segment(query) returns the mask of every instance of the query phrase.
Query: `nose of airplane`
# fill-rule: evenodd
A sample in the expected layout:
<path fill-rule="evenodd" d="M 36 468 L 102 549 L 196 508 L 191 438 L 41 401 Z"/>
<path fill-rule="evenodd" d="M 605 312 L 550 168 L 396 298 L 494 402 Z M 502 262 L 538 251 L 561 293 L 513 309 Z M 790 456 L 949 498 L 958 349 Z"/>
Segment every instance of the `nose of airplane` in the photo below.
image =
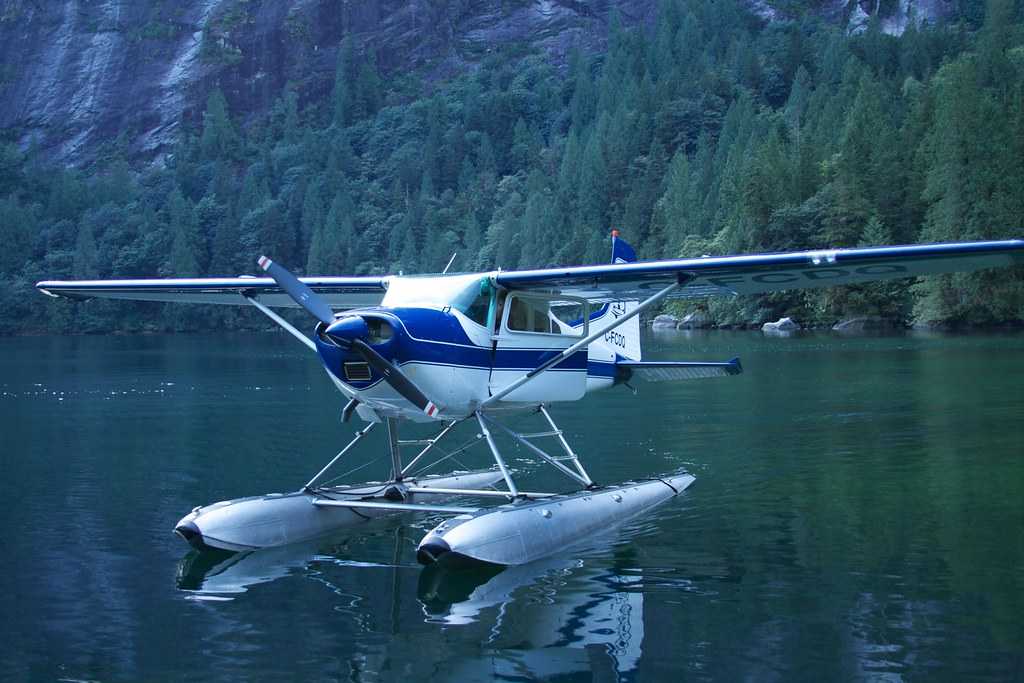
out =
<path fill-rule="evenodd" d="M 361 316 L 351 315 L 340 319 L 332 323 L 325 331 L 328 336 L 344 345 L 351 342 L 356 339 L 365 339 L 368 334 L 368 328 L 366 322 Z"/>

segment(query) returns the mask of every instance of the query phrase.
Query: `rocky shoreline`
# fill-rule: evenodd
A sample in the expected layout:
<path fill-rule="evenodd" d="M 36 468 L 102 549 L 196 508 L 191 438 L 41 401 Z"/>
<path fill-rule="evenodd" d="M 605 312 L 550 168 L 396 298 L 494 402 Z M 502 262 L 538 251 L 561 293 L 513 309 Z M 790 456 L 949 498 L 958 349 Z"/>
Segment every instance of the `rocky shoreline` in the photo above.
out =
<path fill-rule="evenodd" d="M 801 322 L 787 316 L 775 321 L 728 324 L 717 324 L 704 312 L 695 312 L 680 318 L 670 314 L 661 314 L 648 321 L 647 325 L 654 331 L 679 330 L 761 330 L 765 335 L 788 336 L 803 331 L 820 331 L 827 330 L 843 334 L 881 334 L 908 331 L 954 332 L 989 331 L 1024 331 L 1024 320 L 1010 321 L 988 325 L 969 325 L 946 321 L 909 323 L 903 320 L 874 316 L 851 316 L 831 322 Z"/>

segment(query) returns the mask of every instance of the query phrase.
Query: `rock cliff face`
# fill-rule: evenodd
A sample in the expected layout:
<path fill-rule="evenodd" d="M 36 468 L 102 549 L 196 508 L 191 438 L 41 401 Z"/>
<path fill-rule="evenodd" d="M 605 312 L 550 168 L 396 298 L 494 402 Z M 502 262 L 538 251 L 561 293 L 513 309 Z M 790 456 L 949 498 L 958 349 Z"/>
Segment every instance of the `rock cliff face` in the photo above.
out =
<path fill-rule="evenodd" d="M 879 14 L 882 32 L 900 36 L 912 23 L 919 26 L 923 23 L 944 19 L 953 13 L 954 7 L 952 0 L 899 0 L 886 11 L 883 12 L 881 0 L 859 0 L 855 2 L 835 2 L 834 5 L 846 5 L 845 14 L 841 14 L 844 24 L 850 32 L 864 30 L 875 13 Z"/>
<path fill-rule="evenodd" d="M 575 45 L 596 48 L 605 33 L 610 0 L 581 1 L 571 0 L 465 0 L 443 3 L 420 0 L 193 0 L 184 3 L 177 0 L 7 0 L 0 16 L 0 125 L 25 148 L 34 142 L 55 158 L 73 163 L 87 159 L 103 141 L 122 135 L 133 151 L 154 155 L 173 141 L 180 120 L 200 113 L 208 90 L 216 84 L 224 91 L 235 113 L 262 112 L 291 84 L 305 100 L 322 95 L 332 86 L 340 40 L 351 33 L 357 52 L 373 51 L 382 70 L 413 69 L 441 76 L 478 61 L 501 42 L 526 41 L 542 46 L 559 60 Z M 653 21 L 655 0 L 631 0 L 615 3 L 624 24 Z"/>
<path fill-rule="evenodd" d="M 0 129 L 24 147 L 35 143 L 51 157 L 71 164 L 89 160 L 104 142 L 121 136 L 132 152 L 153 158 L 173 142 L 181 121 L 199 116 L 210 88 L 221 87 L 236 115 L 265 112 L 288 84 L 306 101 L 323 96 L 331 89 L 341 38 L 351 34 L 357 53 L 372 52 L 383 71 L 412 70 L 439 78 L 479 62 L 500 43 L 528 42 L 545 50 L 560 62 L 574 46 L 595 50 L 603 44 L 611 7 L 615 7 L 624 25 L 651 24 L 657 19 L 655 0 L 338 0 L 6 0 L 0 4 Z M 929 20 L 946 14 L 950 0 L 902 0 L 884 21 L 886 30 L 900 33 L 911 19 Z M 879 8 L 879 0 L 826 0 L 817 10 L 854 30 Z M 768 20 L 782 18 L 772 1 L 749 0 L 753 9 Z"/>
<path fill-rule="evenodd" d="M 155 149 L 171 140 L 177 120 L 186 104 L 189 85 L 194 84 L 201 70 L 202 29 L 220 3 L 214 0 L 183 4 L 183 10 L 171 2 L 152 3 L 117 0 L 90 2 L 67 0 L 63 2 L 8 2 L 0 19 L 0 58 L 3 64 L 0 126 L 11 131 L 23 146 L 35 142 L 61 160 L 76 161 L 106 139 L 123 134 L 140 149 Z"/>

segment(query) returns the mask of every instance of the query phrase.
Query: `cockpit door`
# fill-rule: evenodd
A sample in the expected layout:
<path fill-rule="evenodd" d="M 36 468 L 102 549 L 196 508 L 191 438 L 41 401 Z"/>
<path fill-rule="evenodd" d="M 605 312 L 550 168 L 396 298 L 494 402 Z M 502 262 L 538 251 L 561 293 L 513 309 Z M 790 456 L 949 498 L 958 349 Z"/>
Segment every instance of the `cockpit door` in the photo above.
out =
<path fill-rule="evenodd" d="M 587 334 L 589 312 L 586 302 L 561 298 L 557 300 L 546 297 L 509 292 L 501 299 L 495 317 L 497 331 L 494 337 L 495 344 L 490 379 L 490 391 L 496 392 L 574 344 Z M 583 347 L 565 360 L 526 383 L 502 400 L 518 402 L 576 401 L 586 393 L 587 349 Z M 580 320 L 584 321 L 583 325 L 573 328 Z"/>

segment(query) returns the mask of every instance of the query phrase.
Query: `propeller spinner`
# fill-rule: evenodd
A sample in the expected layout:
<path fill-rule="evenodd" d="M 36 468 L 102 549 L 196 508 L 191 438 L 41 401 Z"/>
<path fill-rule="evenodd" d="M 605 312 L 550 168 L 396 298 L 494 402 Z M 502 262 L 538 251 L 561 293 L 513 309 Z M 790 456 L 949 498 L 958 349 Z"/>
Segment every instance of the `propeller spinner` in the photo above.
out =
<path fill-rule="evenodd" d="M 353 351 L 361 356 L 369 366 L 376 370 L 395 391 L 430 417 L 434 417 L 440 410 L 408 376 L 374 349 L 366 340 L 369 330 L 365 319 L 358 315 L 349 315 L 338 319 L 325 301 L 285 268 L 262 255 L 257 262 L 292 299 L 324 325 L 323 334 L 341 348 Z"/>

